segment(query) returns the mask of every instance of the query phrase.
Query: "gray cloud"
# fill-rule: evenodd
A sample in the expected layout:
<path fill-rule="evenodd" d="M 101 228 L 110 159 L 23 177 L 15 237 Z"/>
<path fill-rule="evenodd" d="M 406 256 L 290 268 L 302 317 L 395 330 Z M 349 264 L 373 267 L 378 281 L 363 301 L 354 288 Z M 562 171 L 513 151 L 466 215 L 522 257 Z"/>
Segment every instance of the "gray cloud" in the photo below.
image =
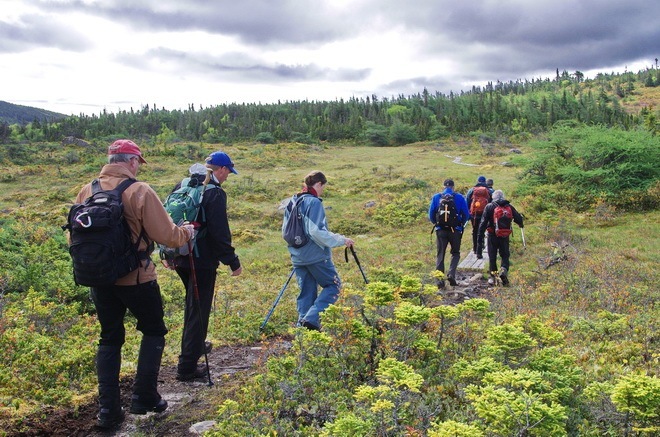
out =
<path fill-rule="evenodd" d="M 364 79 L 369 75 L 370 69 L 358 69 L 342 68 L 334 69 L 320 67 L 314 64 L 287 65 L 283 64 L 270 64 L 248 54 L 236 52 L 224 54 L 220 56 L 213 56 L 203 53 L 196 53 L 186 52 L 160 47 L 138 56 L 125 55 L 120 58 L 121 63 L 128 66 L 137 66 L 141 68 L 151 65 L 153 69 L 162 69 L 162 65 L 167 65 L 174 72 L 186 72 L 191 75 L 202 75 L 233 80 L 242 82 L 295 81 L 359 81 Z"/>
<path fill-rule="evenodd" d="M 91 14 L 126 23 L 132 23 L 138 30 L 170 30 L 187 31 L 202 30 L 210 33 L 234 36 L 247 43 L 256 45 L 281 44 L 315 44 L 336 40 L 351 33 L 353 11 L 335 12 L 322 3 L 314 3 L 304 0 L 218 0 L 214 1 L 200 0 L 188 0 L 184 2 L 177 0 L 109 0 L 92 4 L 88 4 L 78 0 L 63 3 L 39 2 L 42 9 L 53 11 L 73 11 Z"/>
<path fill-rule="evenodd" d="M 409 31 L 425 31 L 440 37 L 428 39 L 427 51 L 441 55 L 446 53 L 448 45 L 460 46 L 464 52 L 463 58 L 471 65 L 478 65 L 488 72 L 501 70 L 512 64 L 517 74 L 551 68 L 591 69 L 601 67 L 605 64 L 614 65 L 646 58 L 652 59 L 657 56 L 660 31 L 656 17 L 660 16 L 660 3 L 637 0 L 622 2 L 615 0 L 584 0 L 579 2 L 560 0 L 531 2 L 527 1 L 492 2 L 482 1 L 463 2 L 424 0 L 415 3 L 415 7 L 405 8 L 397 1 L 383 0 L 383 13 L 387 20 L 397 21 Z M 491 51 L 479 60 L 469 60 L 466 56 L 474 56 L 480 47 L 488 47 Z"/>
<path fill-rule="evenodd" d="M 86 50 L 90 45 L 84 35 L 76 31 L 70 23 L 61 23 L 47 16 L 41 15 L 31 15 L 22 17 L 20 25 L 0 21 L 0 53 L 15 53 L 30 50 L 34 48 L 49 47 L 69 51 L 80 52 Z"/>

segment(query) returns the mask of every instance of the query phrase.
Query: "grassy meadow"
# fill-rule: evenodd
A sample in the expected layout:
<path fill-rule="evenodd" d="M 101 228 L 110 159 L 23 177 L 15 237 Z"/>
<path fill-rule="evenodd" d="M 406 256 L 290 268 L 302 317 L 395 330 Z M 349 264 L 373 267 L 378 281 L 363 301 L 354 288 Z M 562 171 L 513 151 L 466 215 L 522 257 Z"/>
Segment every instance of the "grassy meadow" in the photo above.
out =
<path fill-rule="evenodd" d="M 150 184 L 163 199 L 174 184 L 187 175 L 188 166 L 220 148 L 231 156 L 240 174 L 230 176 L 224 187 L 229 197 L 229 215 L 235 246 L 243 266 L 243 275 L 230 278 L 228 267 L 220 266 L 208 337 L 216 344 L 247 344 L 293 333 L 297 287 L 293 280 L 262 334 L 258 329 L 291 270 L 288 252 L 280 234 L 282 201 L 299 190 L 308 171 L 321 169 L 329 179 L 323 198 L 331 230 L 354 238 L 362 267 L 373 284 L 391 277 L 417 278 L 422 287 L 433 282 L 435 243 L 427 213 L 430 198 L 448 177 L 454 179 L 457 191 L 465 194 L 480 174 L 491 178 L 525 217 L 526 248 L 516 226 L 511 243 L 511 287 L 494 289 L 489 297 L 489 322 L 466 319 L 456 344 L 488 338 L 486 326 L 509 326 L 524 316 L 528 327 L 537 323 L 562 335 L 561 352 L 573 358 L 572 365 L 583 376 L 570 385 L 580 400 L 587 385 L 600 394 L 581 402 L 578 412 L 567 413 L 562 426 L 529 428 L 527 435 L 597 435 L 605 430 L 614 436 L 632 430 L 644 436 L 644 429 L 658 429 L 660 417 L 649 413 L 659 401 L 657 393 L 625 408 L 610 400 L 612 389 L 625 375 L 641 375 L 657 387 L 660 358 L 658 348 L 659 212 L 622 212 L 603 203 L 580 211 L 550 204 L 539 209 L 536 195 L 522 195 L 518 158 L 535 152 L 526 144 L 497 143 L 485 149 L 475 138 L 409 144 L 402 147 L 370 147 L 347 144 L 273 144 L 240 143 L 229 145 L 180 143 L 170 144 L 140 144 L 148 164 L 142 166 L 137 178 Z M 0 246 L 6 254 L 0 274 L 0 422 L 14 420 L 45 405 L 73 405 L 93 399 L 96 388 L 93 359 L 98 330 L 86 290 L 73 284 L 62 230 L 67 210 L 81 186 L 95 177 L 105 162 L 105 143 L 86 149 L 55 144 L 30 145 L 32 152 L 23 162 L 6 164 L 0 182 Z M 260 424 L 262 430 L 275 429 L 283 435 L 295 429 L 308 435 L 401 435 L 404 424 L 432 435 L 448 435 L 430 420 L 421 424 L 399 417 L 382 430 L 373 409 L 350 427 L 354 434 L 342 433 L 339 420 L 348 414 L 340 408 L 327 416 L 293 420 L 288 425 Z M 158 276 L 165 302 L 168 333 L 164 365 L 176 363 L 182 326 L 183 290 L 177 275 L 161 267 Z M 471 408 L 460 390 L 436 384 L 461 402 L 459 406 L 435 405 L 443 418 L 472 423 L 474 428 L 450 435 L 505 435 L 516 426 L 498 428 L 478 409 L 485 393 L 471 394 L 474 404 Z M 335 264 L 348 292 L 339 302 L 347 309 L 366 286 L 354 261 L 345 262 L 343 247 L 334 250 Z M 122 372 L 133 373 L 139 338 L 129 317 Z M 471 251 L 470 227 L 463 239 L 462 256 Z M 596 414 L 615 414 L 599 426 Z M 253 403 L 243 395 L 236 397 L 246 408 Z M 403 361 L 399 347 L 391 354 Z M 223 431 L 231 435 L 228 418 Z M 324 422 L 336 424 L 322 430 Z"/>

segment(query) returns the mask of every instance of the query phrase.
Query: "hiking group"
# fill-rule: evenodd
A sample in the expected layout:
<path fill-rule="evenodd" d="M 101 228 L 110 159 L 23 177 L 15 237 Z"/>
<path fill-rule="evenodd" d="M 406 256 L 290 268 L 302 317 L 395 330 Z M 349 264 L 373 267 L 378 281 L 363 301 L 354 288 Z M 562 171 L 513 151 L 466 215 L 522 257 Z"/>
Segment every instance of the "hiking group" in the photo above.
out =
<path fill-rule="evenodd" d="M 445 277 L 451 286 L 457 286 L 456 272 L 460 259 L 461 240 L 465 226 L 469 220 L 472 227 L 472 250 L 478 259 L 482 259 L 486 239 L 489 261 L 489 272 L 488 285 L 495 285 L 497 276 L 505 286 L 509 284 L 508 275 L 510 264 L 509 238 L 512 232 L 512 223 L 516 223 L 522 230 L 523 226 L 523 218 L 504 196 L 503 190 L 493 190 L 493 180 L 479 175 L 476 185 L 468 190 L 466 197 L 454 191 L 454 180 L 446 179 L 443 184 L 444 190 L 433 195 L 428 212 L 428 218 L 433 224 L 437 239 L 436 269 L 444 274 L 444 278 L 439 278 L 436 283 L 439 289 L 445 289 Z M 449 269 L 445 272 L 445 258 L 448 246 L 451 254 Z M 501 270 L 497 269 L 497 254 L 501 257 Z"/>
<path fill-rule="evenodd" d="M 206 339 L 218 268 L 221 263 L 229 267 L 232 277 L 242 274 L 241 263 L 234 249 L 227 214 L 227 196 L 222 186 L 230 174 L 238 174 L 230 157 L 221 150 L 210 154 L 204 164 L 194 164 L 189 169 L 189 176 L 176 184 L 163 203 L 149 184 L 135 180 L 140 166 L 146 162 L 139 147 L 132 140 L 120 139 L 108 147 L 108 161 L 97 178 L 82 188 L 69 212 L 65 229 L 69 230 L 69 247 L 76 284 L 88 286 L 101 328 L 96 357 L 99 411 L 96 426 L 106 429 L 115 428 L 126 418 L 121 403 L 119 381 L 122 347 L 125 341 L 124 319 L 128 310 L 137 319 L 136 329 L 142 333 L 129 412 L 137 415 L 165 411 L 168 405 L 158 392 L 158 378 L 167 329 L 164 322 L 164 310 L 155 265 L 150 258 L 157 242 L 163 266 L 176 271 L 185 289 L 184 323 L 176 379 L 184 382 L 206 377 L 212 386 L 207 355 L 213 346 Z M 352 239 L 329 231 L 322 196 L 328 181 L 321 171 L 312 171 L 305 177 L 301 191 L 293 195 L 285 207 L 281 233 L 287 243 L 293 268 L 276 301 L 275 306 L 295 272 L 299 289 L 296 305 L 298 316 L 296 326 L 312 330 L 321 330 L 321 313 L 338 300 L 341 282 L 332 259 L 332 248 L 343 246 L 351 250 L 366 282 L 366 277 L 359 264 Z M 522 217 L 504 198 L 502 191 L 492 191 L 492 181 L 480 176 L 477 184 L 467 192 L 467 200 L 454 190 L 454 180 L 444 180 L 444 191 L 433 196 L 428 213 L 437 237 L 436 269 L 445 272 L 445 251 L 450 247 L 451 258 L 446 276 L 451 286 L 457 285 L 456 276 L 463 230 L 468 221 L 472 223 L 473 251 L 481 257 L 487 235 L 490 274 L 489 283 L 494 284 L 498 251 L 502 259 L 502 269 L 499 274 L 503 284 L 508 285 L 509 241 L 512 221 L 523 227 Z M 444 279 L 438 279 L 438 288 L 445 288 Z M 198 363 L 203 355 L 207 363 Z"/>

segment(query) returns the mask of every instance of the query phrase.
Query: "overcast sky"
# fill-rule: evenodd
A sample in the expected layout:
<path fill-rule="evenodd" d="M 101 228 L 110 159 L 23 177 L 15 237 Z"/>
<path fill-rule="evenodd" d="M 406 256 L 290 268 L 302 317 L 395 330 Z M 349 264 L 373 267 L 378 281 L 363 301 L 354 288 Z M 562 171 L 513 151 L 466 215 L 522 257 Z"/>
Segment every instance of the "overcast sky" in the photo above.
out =
<path fill-rule="evenodd" d="M 635 71 L 653 66 L 660 55 L 660 0 L 222 0 L 0 0 L 0 100 L 74 115 L 137 109 L 147 104 L 172 110 L 236 102 L 268 103 L 291 100 L 327 100 L 408 95 L 427 89 L 432 93 L 466 90 L 489 81 L 554 77 L 556 69 L 583 72 L 587 78 L 601 72 Z"/>

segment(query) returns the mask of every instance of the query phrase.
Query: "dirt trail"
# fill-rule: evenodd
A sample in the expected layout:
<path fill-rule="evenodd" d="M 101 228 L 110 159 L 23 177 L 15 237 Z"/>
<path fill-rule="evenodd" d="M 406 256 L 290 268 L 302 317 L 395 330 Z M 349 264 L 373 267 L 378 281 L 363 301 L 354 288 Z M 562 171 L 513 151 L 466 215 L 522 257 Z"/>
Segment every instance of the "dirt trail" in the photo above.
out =
<path fill-rule="evenodd" d="M 261 364 L 265 362 L 270 356 L 281 353 L 291 347 L 290 341 L 283 338 L 275 338 L 267 342 L 252 345 L 215 347 L 208 356 L 214 386 L 209 387 L 207 379 L 190 382 L 181 382 L 176 380 L 176 366 L 163 366 L 159 376 L 159 391 L 169 405 L 166 411 L 159 414 L 153 413 L 143 416 L 126 414 L 126 419 L 117 430 L 108 432 L 97 429 L 95 425 L 98 408 L 95 401 L 81 406 L 77 410 L 48 408 L 37 415 L 24 419 L 22 431 L 4 430 L 8 437 L 58 436 L 90 436 L 94 437 L 105 436 L 128 437 L 134 435 L 149 436 L 176 437 L 197 434 L 191 431 L 191 426 L 214 419 L 219 399 L 231 396 L 241 383 L 255 373 Z M 457 275 L 458 286 L 447 286 L 443 293 L 438 295 L 438 304 L 456 304 L 470 298 L 487 297 L 487 284 L 480 273 L 458 270 Z M 132 376 L 121 379 L 122 403 L 126 410 L 130 403 Z"/>
<path fill-rule="evenodd" d="M 206 379 L 189 382 L 176 381 L 176 366 L 163 366 L 159 375 L 159 392 L 169 403 L 168 409 L 161 414 L 152 413 L 142 416 L 126 414 L 126 419 L 116 431 L 104 431 L 95 427 L 98 408 L 95 401 L 82 406 L 77 410 L 48 408 L 37 415 L 27 418 L 24 422 L 23 431 L 4 430 L 12 437 L 45 436 L 129 436 L 133 435 L 174 436 L 195 435 L 188 430 L 196 423 L 214 419 L 217 404 L 214 400 L 230 395 L 243 380 L 251 375 L 254 370 L 271 355 L 285 350 L 290 347 L 290 343 L 282 339 L 274 339 L 266 343 L 244 346 L 233 346 L 215 347 L 208 356 L 213 384 L 210 388 Z M 132 376 L 121 379 L 122 404 L 126 410 L 130 404 Z"/>

